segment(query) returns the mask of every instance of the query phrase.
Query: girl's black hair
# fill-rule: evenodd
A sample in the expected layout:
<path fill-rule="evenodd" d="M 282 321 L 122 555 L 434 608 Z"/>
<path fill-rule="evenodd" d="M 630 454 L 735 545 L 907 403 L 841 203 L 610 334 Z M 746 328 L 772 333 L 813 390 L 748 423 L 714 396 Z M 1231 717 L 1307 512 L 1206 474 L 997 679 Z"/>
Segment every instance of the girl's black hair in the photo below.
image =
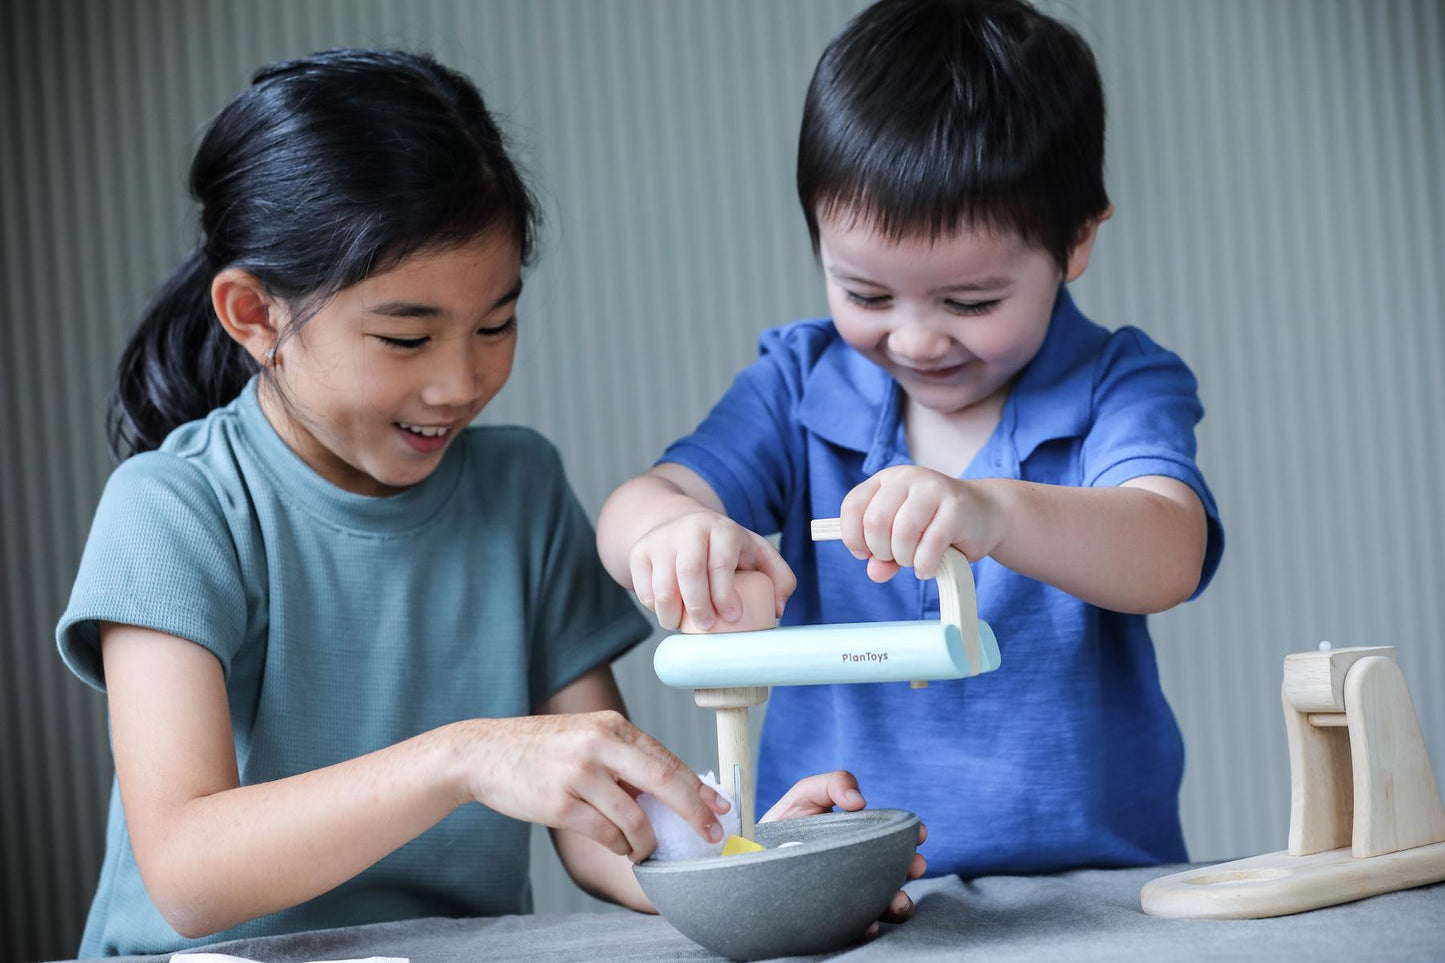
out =
<path fill-rule="evenodd" d="M 824 51 L 807 93 L 799 143 L 797 178 L 799 195 L 816 252 L 819 219 L 837 215 L 855 218 L 896 241 L 916 236 L 936 240 L 966 226 L 1015 232 L 1027 243 L 1046 251 L 1063 267 L 1081 228 L 1110 207 L 1103 181 L 1105 109 L 1101 80 L 1090 48 L 1075 31 L 1018 0 L 881 0 L 855 17 Z"/>
<path fill-rule="evenodd" d="M 191 164 L 188 189 L 200 207 L 200 244 L 162 285 L 144 311 L 120 358 L 107 419 L 111 453 L 119 460 L 158 447 L 172 429 L 231 401 L 259 366 L 221 327 L 211 306 L 210 285 L 219 270 L 235 266 L 254 274 L 269 292 L 295 307 L 298 323 L 342 289 L 393 266 L 416 250 L 469 241 L 493 229 L 511 230 L 524 263 L 531 259 L 538 222 L 537 205 L 508 153 L 504 139 L 472 81 L 427 56 L 394 50 L 337 49 L 261 68 L 250 85 L 211 122 Z"/>

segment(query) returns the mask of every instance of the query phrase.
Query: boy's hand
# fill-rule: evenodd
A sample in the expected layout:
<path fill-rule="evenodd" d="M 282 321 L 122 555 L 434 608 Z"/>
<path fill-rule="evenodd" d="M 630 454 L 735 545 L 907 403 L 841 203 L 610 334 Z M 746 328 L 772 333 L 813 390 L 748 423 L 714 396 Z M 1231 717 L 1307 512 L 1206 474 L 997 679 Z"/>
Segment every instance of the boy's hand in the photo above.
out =
<path fill-rule="evenodd" d="M 735 623 L 743 614 L 743 605 L 734 585 L 734 573 L 739 570 L 758 570 L 774 582 L 776 616 L 780 616 L 786 601 L 796 587 L 796 579 L 788 565 L 767 540 L 717 512 L 700 509 L 669 520 L 644 534 L 632 547 L 629 558 L 631 581 L 641 603 L 654 612 L 662 629 L 677 629 L 685 612 L 699 629 L 708 630 L 718 620 Z"/>
<path fill-rule="evenodd" d="M 840 508 L 841 540 L 857 558 L 868 560 L 868 577 L 877 582 L 886 582 L 903 566 L 911 566 L 920 579 L 936 577 L 946 548 L 952 546 L 960 550 L 972 563 L 992 553 L 1004 539 L 1005 521 L 1001 506 L 983 484 L 951 478 L 933 470 L 917 466 L 896 466 L 879 472 L 850 491 Z"/>
<path fill-rule="evenodd" d="M 866 803 L 859 790 L 856 776 L 846 771 L 839 771 L 807 777 L 796 783 L 758 822 L 764 822 L 801 817 L 829 812 L 836 806 L 846 811 L 857 811 L 866 808 Z M 881 920 L 892 923 L 903 922 L 913 914 L 913 903 L 908 894 L 900 890 L 895 896 Z M 908 873 L 908 879 L 919 879 L 926 870 L 926 861 L 922 854 L 914 853 Z M 927 829 L 920 821 L 918 833 L 918 844 L 922 845 L 927 839 Z M 878 934 L 878 923 L 874 922 L 863 936 L 870 940 Z"/>

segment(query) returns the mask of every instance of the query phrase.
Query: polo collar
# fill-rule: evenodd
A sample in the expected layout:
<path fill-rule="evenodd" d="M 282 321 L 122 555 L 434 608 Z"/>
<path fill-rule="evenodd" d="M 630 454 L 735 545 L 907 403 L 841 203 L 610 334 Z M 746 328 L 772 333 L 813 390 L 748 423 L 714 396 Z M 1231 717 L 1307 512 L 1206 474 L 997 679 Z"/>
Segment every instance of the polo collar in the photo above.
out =
<path fill-rule="evenodd" d="M 1094 362 L 1109 333 L 1082 315 L 1064 285 L 1060 285 L 1045 338 L 1034 358 L 1020 374 L 1007 400 L 1001 426 L 1011 435 L 1016 457 L 1020 463 L 1045 441 L 1083 435 L 1091 423 Z M 864 471 L 870 474 L 896 461 L 901 447 L 902 392 L 896 382 L 883 370 L 835 336 L 806 377 L 798 416 L 806 430 L 837 446 L 865 454 Z"/>

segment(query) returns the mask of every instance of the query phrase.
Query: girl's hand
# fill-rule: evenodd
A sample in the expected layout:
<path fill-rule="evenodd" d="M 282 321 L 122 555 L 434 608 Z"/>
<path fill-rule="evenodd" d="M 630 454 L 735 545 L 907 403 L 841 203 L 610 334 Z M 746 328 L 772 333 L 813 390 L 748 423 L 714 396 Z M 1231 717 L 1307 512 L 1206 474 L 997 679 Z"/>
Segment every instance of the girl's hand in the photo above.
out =
<path fill-rule="evenodd" d="M 514 818 L 571 831 L 595 840 L 613 852 L 640 863 L 657 845 L 651 824 L 635 798 L 643 791 L 652 793 L 687 821 L 702 837 L 716 843 L 724 837 L 717 815 L 731 808 L 725 799 L 698 779 L 682 761 L 615 710 L 469 721 L 454 724 L 458 735 L 463 800 L 478 802 Z"/>
<path fill-rule="evenodd" d="M 836 806 L 846 811 L 857 811 L 865 808 L 866 803 L 859 790 L 856 777 L 849 772 L 843 770 L 808 777 L 796 783 L 758 822 L 795 818 L 829 812 Z M 885 922 L 900 923 L 911 917 L 914 905 L 908 894 L 900 890 L 891 902 L 888 910 L 881 919 Z M 908 872 L 908 879 L 919 879 L 926 870 L 926 861 L 922 854 L 914 853 Z M 878 923 L 874 922 L 864 934 L 864 940 L 874 938 L 878 932 Z M 927 839 L 927 828 L 920 822 L 918 833 L 918 844 L 922 845 Z"/>
<path fill-rule="evenodd" d="M 777 617 L 796 586 L 796 579 L 787 564 L 767 540 L 717 512 L 701 508 L 670 519 L 645 533 L 632 547 L 629 558 L 631 582 L 641 603 L 654 612 L 662 629 L 677 629 L 684 612 L 701 631 L 711 629 L 719 618 L 726 622 L 737 622 L 743 614 L 743 603 L 733 583 L 736 570 L 759 570 L 773 581 Z"/>
<path fill-rule="evenodd" d="M 868 560 L 868 577 L 877 582 L 887 582 L 902 566 L 911 566 L 920 579 L 936 577 L 946 548 L 951 545 L 961 551 L 972 563 L 992 553 L 1005 538 L 1005 517 L 1000 503 L 992 497 L 986 485 L 952 478 L 920 466 L 898 466 L 882 470 L 850 491 L 840 509 L 842 541 L 857 558 Z"/>

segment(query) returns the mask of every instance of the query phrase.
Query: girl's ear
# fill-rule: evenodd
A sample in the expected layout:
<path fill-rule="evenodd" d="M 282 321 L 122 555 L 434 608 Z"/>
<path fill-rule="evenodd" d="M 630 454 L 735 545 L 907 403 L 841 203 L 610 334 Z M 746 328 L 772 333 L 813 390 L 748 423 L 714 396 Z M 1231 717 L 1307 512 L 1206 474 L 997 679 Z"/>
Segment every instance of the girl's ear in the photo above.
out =
<path fill-rule="evenodd" d="M 211 283 L 211 299 L 216 316 L 227 333 L 238 343 L 264 368 L 274 363 L 279 330 L 279 314 L 276 303 L 267 293 L 263 285 L 254 275 L 238 268 L 226 268 L 217 274 Z"/>
<path fill-rule="evenodd" d="M 1087 267 L 1099 226 L 1112 216 L 1113 208 L 1111 203 L 1101 215 L 1085 224 L 1080 230 L 1070 251 L 1064 279 L 1065 283 L 1074 281 L 1084 273 Z"/>

